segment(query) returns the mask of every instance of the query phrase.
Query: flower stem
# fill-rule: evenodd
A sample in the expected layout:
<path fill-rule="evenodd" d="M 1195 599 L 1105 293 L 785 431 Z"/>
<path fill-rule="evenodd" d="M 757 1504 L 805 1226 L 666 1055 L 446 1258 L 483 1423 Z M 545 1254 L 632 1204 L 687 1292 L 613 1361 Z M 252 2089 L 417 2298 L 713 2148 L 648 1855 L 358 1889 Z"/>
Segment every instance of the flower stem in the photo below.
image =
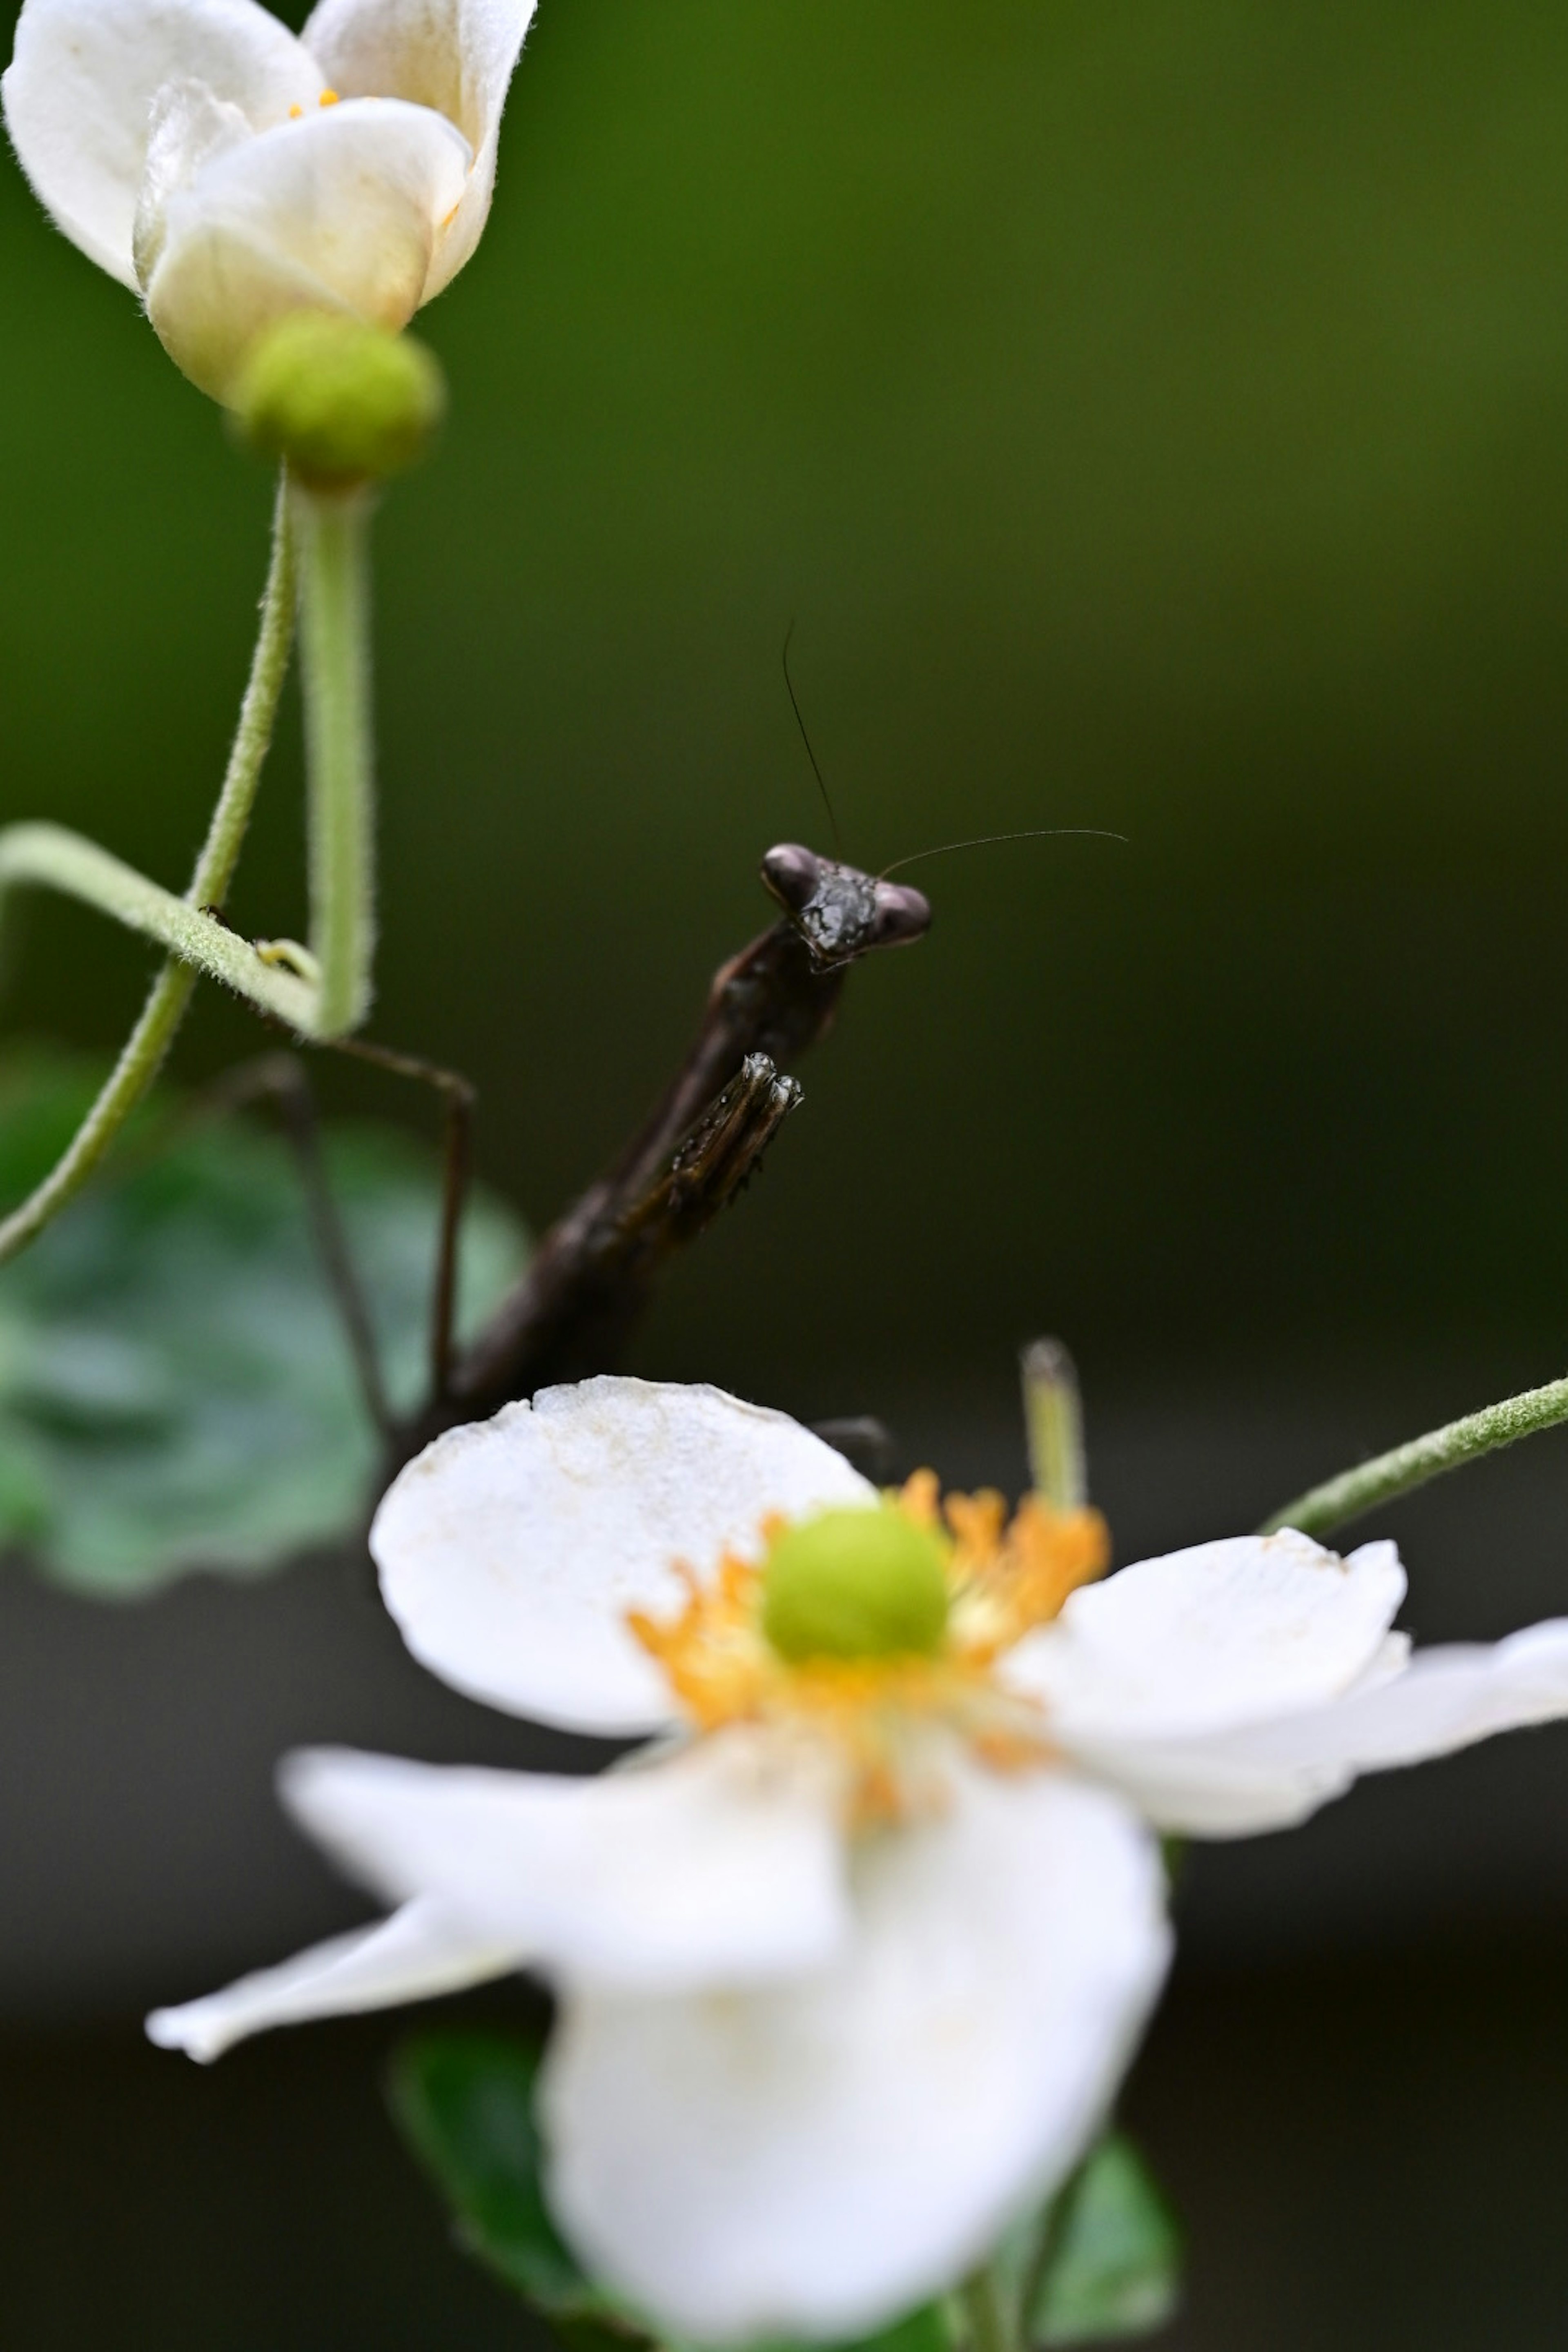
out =
<path fill-rule="evenodd" d="M 369 1007 L 374 938 L 374 864 L 368 545 L 370 507 L 367 494 L 318 495 L 296 485 L 293 500 L 301 551 L 301 668 L 305 698 L 312 950 L 321 971 L 315 1034 L 328 1040 L 361 1026 Z"/>
<path fill-rule="evenodd" d="M 8 828 L 0 837 L 0 890 L 17 884 L 47 885 L 108 915 L 165 948 L 188 970 L 188 980 L 200 971 L 231 988 L 308 1037 L 317 1029 L 315 992 L 308 982 L 267 961 L 252 943 L 227 928 L 209 907 L 169 892 L 86 837 L 48 823 L 33 823 Z"/>
<path fill-rule="evenodd" d="M 1517 1395 L 1433 1430 L 1307 1491 L 1272 1515 L 1259 1532 L 1271 1533 L 1287 1527 L 1319 1538 L 1437 1476 L 1539 1432 L 1568 1422 L 1568 1377 Z"/>
<path fill-rule="evenodd" d="M 974 2272 L 960 2290 L 960 2299 L 967 2327 L 969 2352 L 1014 2352 L 1014 2333 L 1009 2326 L 1004 2301 L 994 2270 L 987 2265 Z"/>
<path fill-rule="evenodd" d="M 1018 2323 L 1022 2342 L 1027 2347 L 1032 2341 L 1036 2313 L 1043 2298 L 1063 2242 L 1073 2197 L 1089 2159 L 1085 2158 L 1070 2172 L 1051 2199 L 1038 2222 L 1036 2239 L 1024 2273 L 1017 2301 Z"/>
<path fill-rule="evenodd" d="M 286 493 L 281 487 L 275 512 L 271 562 L 262 601 L 258 640 L 223 784 L 184 902 L 157 892 L 182 911 L 182 920 L 232 940 L 202 908 L 221 905 L 234 875 L 269 744 L 289 658 L 295 602 L 294 549 Z M 196 975 L 195 964 L 171 961 L 156 978 L 136 1025 L 86 1118 L 58 1164 L 20 1206 L 0 1223 L 0 1263 L 18 1253 L 79 1192 L 158 1072 L 189 1003 Z M 8 881 L 58 879 L 48 868 L 53 857 L 75 875 L 86 872 L 75 852 L 91 847 L 57 827 L 26 825 L 0 834 L 0 903 Z M 100 872 L 96 878 L 121 893 L 121 877 Z M 268 971 L 253 950 L 244 949 L 262 972 Z M 110 869 L 120 863 L 94 851 Z"/>

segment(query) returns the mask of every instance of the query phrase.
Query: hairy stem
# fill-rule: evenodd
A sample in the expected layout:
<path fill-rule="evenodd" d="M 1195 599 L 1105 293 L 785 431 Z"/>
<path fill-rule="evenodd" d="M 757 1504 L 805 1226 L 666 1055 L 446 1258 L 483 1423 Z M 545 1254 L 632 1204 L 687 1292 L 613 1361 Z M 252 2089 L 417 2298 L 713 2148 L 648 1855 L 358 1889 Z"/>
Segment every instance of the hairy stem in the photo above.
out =
<path fill-rule="evenodd" d="M 307 981 L 266 960 L 254 945 L 227 928 L 214 911 L 166 890 L 83 836 L 45 822 L 14 826 L 0 836 L 0 889 L 20 883 L 48 886 L 114 919 L 168 950 L 187 970 L 187 981 L 201 972 L 226 985 L 308 1037 L 317 1027 L 316 992 Z"/>
<path fill-rule="evenodd" d="M 374 844 L 368 560 L 369 503 L 364 493 L 322 497 L 297 488 L 294 503 L 301 561 L 300 641 L 306 719 L 312 950 L 321 969 L 316 1034 L 328 1041 L 360 1027 L 370 1006 L 374 937 Z"/>
<path fill-rule="evenodd" d="M 1444 1474 L 1533 1434 L 1568 1422 L 1568 1377 L 1510 1398 L 1431 1431 L 1307 1491 L 1272 1515 L 1260 1532 L 1268 1533 L 1289 1527 L 1319 1538 Z"/>
<path fill-rule="evenodd" d="M 1015 2340 L 994 2271 L 987 2266 L 973 2273 L 959 2293 L 966 2324 L 970 2352 L 1014 2352 Z"/>
<path fill-rule="evenodd" d="M 271 563 L 263 596 L 258 640 L 223 785 L 184 902 L 158 891 L 155 897 L 182 910 L 182 921 L 229 940 L 222 926 L 198 910 L 221 905 L 232 880 L 269 743 L 289 659 L 295 598 L 293 539 L 285 489 L 280 488 L 275 516 Z M 19 1252 L 79 1192 L 156 1075 L 187 1008 L 197 974 L 194 963 L 171 961 L 156 978 L 137 1024 L 80 1129 L 53 1171 L 25 1202 L 0 1223 L 0 1263 Z M 51 859 L 79 874 L 88 871 L 78 854 L 91 847 L 58 827 L 29 825 L 0 833 L 0 906 L 8 882 L 56 880 Z M 93 852 L 113 874 L 99 869 L 95 877 L 116 898 L 123 896 L 120 862 Z M 244 943 L 235 940 L 260 973 L 279 981 Z"/>

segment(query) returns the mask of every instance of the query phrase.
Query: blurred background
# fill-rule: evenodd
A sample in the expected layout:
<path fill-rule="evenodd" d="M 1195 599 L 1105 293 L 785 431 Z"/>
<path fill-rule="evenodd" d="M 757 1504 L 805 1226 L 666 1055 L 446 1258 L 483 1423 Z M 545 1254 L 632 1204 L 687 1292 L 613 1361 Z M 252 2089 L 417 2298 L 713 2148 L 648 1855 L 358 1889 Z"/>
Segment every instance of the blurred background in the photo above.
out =
<path fill-rule="evenodd" d="M 509 107 L 497 208 L 479 255 L 420 325 L 450 373 L 453 419 L 437 458 L 389 496 L 377 528 L 384 929 L 374 1034 L 473 1075 L 485 1175 L 542 1223 L 617 1146 L 681 1052 L 712 969 L 767 919 L 754 867 L 777 838 L 832 845 L 779 671 L 783 636 L 850 856 L 868 867 L 973 833 L 1086 825 L 1125 834 L 975 849 L 913 870 L 938 909 L 930 941 L 859 971 L 762 1183 L 668 1281 L 633 1368 L 713 1381 L 807 1416 L 873 1412 L 952 1479 L 1021 1482 L 1013 1355 L 1037 1330 L 1067 1337 L 1086 1379 L 1094 1478 L 1124 1557 L 1237 1528 L 1346 1461 L 1563 1368 L 1568 1328 L 1568 17 L 1542 0 L 545 0 Z M 527 1734 L 422 1684 L 375 1613 L 362 1559 L 334 1559 L 246 1591 L 201 1578 L 145 1609 L 95 1611 L 8 1566 L 0 1589 L 0 2175 L 7 2221 L 0 2316 L 13 2343 L 317 2351 L 521 2340 L 517 2315 L 457 2257 L 377 2107 L 384 2024 L 276 2038 L 204 2076 L 139 2045 L 135 2014 L 359 1914 L 274 1816 L 270 1761 L 293 1738 L 331 1737 L 444 1756 L 533 1756 Z M 1185 1956 L 1129 2102 L 1194 2237 L 1183 2348 L 1559 2346 L 1568 2316 L 1559 2184 L 1568 2155 L 1568 1730 L 1370 1787 L 1300 1835 L 1196 1856 L 1184 1888 Z M 13 166 L 0 172 L 0 261 L 13 320 L 0 386 L 0 817 L 51 814 L 177 884 L 205 822 L 247 659 L 271 490 L 113 284 L 52 233 Z M 1552 1437 L 1388 1514 L 1413 1568 L 1408 1622 L 1426 1638 L 1483 1636 L 1568 1607 L 1568 1437 Z M 110 1054 L 139 1003 L 147 957 L 87 915 L 36 901 L 8 965 L 5 1024 Z M 247 930 L 302 925 L 299 715 L 290 703 L 232 910 Z M 201 1077 L 255 1046 L 238 1011 L 204 997 L 178 1064 Z M 421 1125 L 425 1105 L 323 1063 L 331 1101 Z"/>

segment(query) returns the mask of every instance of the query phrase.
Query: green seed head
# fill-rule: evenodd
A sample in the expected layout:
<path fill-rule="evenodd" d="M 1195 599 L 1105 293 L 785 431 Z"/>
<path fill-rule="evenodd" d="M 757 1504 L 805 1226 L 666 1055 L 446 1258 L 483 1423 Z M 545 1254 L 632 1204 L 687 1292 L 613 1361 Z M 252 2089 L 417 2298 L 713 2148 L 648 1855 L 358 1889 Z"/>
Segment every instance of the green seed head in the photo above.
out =
<path fill-rule="evenodd" d="M 319 490 L 342 490 L 404 470 L 423 454 L 445 410 L 445 387 L 437 362 L 419 341 L 342 315 L 301 310 L 286 316 L 258 341 L 241 374 L 234 404 L 240 428 L 250 444 L 268 456 L 284 458 L 306 485 Z"/>
<path fill-rule="evenodd" d="M 899 1509 L 885 1504 L 868 1508 L 836 1508 L 783 1530 L 773 1545 L 763 1573 L 763 1630 L 773 1649 L 793 1664 L 815 1658 L 854 1659 L 933 1654 L 942 1644 L 949 1610 L 944 1544 L 939 1533 L 917 1527 Z"/>

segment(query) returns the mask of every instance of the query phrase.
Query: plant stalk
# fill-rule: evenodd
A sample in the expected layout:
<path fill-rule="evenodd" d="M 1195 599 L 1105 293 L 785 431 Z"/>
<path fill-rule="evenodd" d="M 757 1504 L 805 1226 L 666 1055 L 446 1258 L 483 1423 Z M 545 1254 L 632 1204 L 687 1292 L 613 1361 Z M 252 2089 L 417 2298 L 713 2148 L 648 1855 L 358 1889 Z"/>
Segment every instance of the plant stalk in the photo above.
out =
<path fill-rule="evenodd" d="M 1272 1533 L 1288 1527 L 1318 1538 L 1435 1478 L 1531 1435 L 1568 1422 L 1568 1377 L 1504 1400 L 1431 1431 L 1307 1491 L 1272 1515 L 1259 1532 Z"/>
<path fill-rule="evenodd" d="M 368 494 L 319 495 L 296 485 L 293 508 L 301 549 L 300 647 L 305 702 L 312 951 L 321 971 L 315 1034 L 323 1041 L 340 1037 L 363 1025 L 371 1000 L 374 932 L 374 824 L 371 687 Z"/>
<path fill-rule="evenodd" d="M 167 891 L 87 838 L 66 828 L 41 822 L 10 827 L 0 837 L 0 890 L 19 884 L 47 885 L 110 917 L 167 949 L 187 971 L 188 980 L 201 972 L 230 988 L 307 1037 L 317 1028 L 316 992 L 309 982 L 267 959 L 251 942 L 228 929 L 209 907 Z"/>
<path fill-rule="evenodd" d="M 967 2327 L 970 2352 L 1015 2352 L 1015 2335 L 1008 2322 L 1005 2303 L 994 2271 L 984 2265 L 971 2275 L 959 2293 Z"/>
<path fill-rule="evenodd" d="M 163 944 L 174 945 L 172 908 L 181 909 L 179 922 L 231 941 L 262 974 L 269 971 L 251 950 L 199 910 L 221 906 L 232 882 L 272 734 L 292 639 L 295 592 L 294 544 L 286 488 L 280 486 L 274 519 L 271 562 L 263 595 L 258 640 L 223 784 L 184 902 L 143 882 L 142 888 L 168 902 L 160 918 L 171 925 Z M 171 960 L 155 980 L 135 1027 L 86 1118 L 57 1166 L 26 1200 L 0 1223 L 0 1264 L 16 1254 L 79 1192 L 157 1075 L 190 1002 L 196 976 L 195 964 Z M 0 833 L 0 904 L 8 881 L 58 881 L 51 863 L 80 880 L 89 869 L 79 852 L 92 852 L 95 880 L 118 899 L 130 869 L 59 827 L 29 825 Z"/>

